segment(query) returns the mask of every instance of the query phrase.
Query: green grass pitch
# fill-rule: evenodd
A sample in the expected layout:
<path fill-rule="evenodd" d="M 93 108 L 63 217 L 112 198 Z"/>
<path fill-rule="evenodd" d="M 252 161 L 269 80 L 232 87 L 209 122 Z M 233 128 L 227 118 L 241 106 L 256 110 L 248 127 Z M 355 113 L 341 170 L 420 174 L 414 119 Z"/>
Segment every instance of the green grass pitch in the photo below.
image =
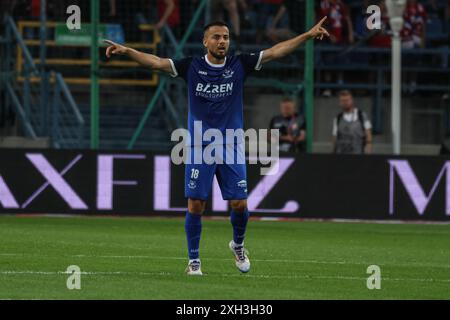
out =
<path fill-rule="evenodd" d="M 29 217 L 1 216 L 0 221 L 0 299 L 450 299 L 450 224 L 392 224 L 295 221 L 250 221 L 246 241 L 252 264 L 250 273 L 243 275 L 236 269 L 228 245 L 232 232 L 229 221 L 204 219 L 200 252 L 204 277 L 188 277 L 184 272 L 187 261 L 183 219 L 177 218 Z M 67 290 L 66 283 L 68 275 L 64 273 L 69 265 L 78 265 L 81 270 L 81 290 Z M 369 290 L 366 285 L 368 265 L 378 265 L 381 270 L 381 290 Z"/>

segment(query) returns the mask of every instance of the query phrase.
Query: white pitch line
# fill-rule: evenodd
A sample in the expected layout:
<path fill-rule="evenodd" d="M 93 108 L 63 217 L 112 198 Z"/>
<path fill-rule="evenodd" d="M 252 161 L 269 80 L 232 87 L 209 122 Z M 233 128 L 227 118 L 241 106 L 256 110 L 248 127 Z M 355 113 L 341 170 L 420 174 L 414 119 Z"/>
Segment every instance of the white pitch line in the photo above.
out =
<path fill-rule="evenodd" d="M 377 263 L 371 262 L 362 262 L 340 261 L 332 261 L 310 260 L 282 259 L 250 259 L 256 262 L 279 263 L 289 263 L 322 264 L 352 265 L 371 265 Z M 165 257 L 159 256 L 137 255 L 88 255 L 81 254 L 77 255 L 62 256 L 64 257 L 83 258 L 121 259 L 140 259 L 163 260 L 187 260 L 187 257 Z M 423 267 L 446 268 L 450 268 L 450 265 L 441 265 L 417 263 L 403 264 L 387 263 L 381 263 L 381 265 L 401 267 Z M 13 253 L 0 253 L 0 256 L 25 256 L 48 257 L 54 257 L 47 255 L 41 255 Z M 202 258 L 202 260 L 211 261 L 228 261 L 231 259 L 225 258 Z"/>
<path fill-rule="evenodd" d="M 170 276 L 174 275 L 174 274 L 163 272 L 148 273 L 134 272 L 125 272 L 121 271 L 111 272 L 83 272 L 83 271 L 78 274 L 83 275 L 155 275 Z M 37 271 L 25 270 L 21 271 L 7 270 L 2 270 L 4 271 L 0 271 L 0 274 L 6 274 L 4 275 L 13 274 L 28 274 L 49 275 L 70 275 L 75 274 L 65 271 Z"/>
<path fill-rule="evenodd" d="M 300 263 L 323 264 L 333 264 L 344 265 L 348 264 L 359 265 L 368 265 L 375 264 L 372 262 L 360 262 L 338 261 L 331 261 L 309 260 L 283 259 L 251 259 L 252 261 L 259 262 L 284 263 Z M 171 257 L 151 256 L 139 255 L 131 256 L 133 255 L 127 256 L 114 255 L 112 256 L 104 255 L 100 256 L 88 255 L 73 255 L 73 257 L 88 258 L 100 258 L 123 259 L 144 259 L 167 260 L 186 260 L 186 257 Z M 431 267 L 450 268 L 450 264 L 449 266 L 415 263 L 409 264 L 388 264 L 386 265 L 402 266 Z M 228 261 L 231 259 L 225 258 L 202 258 L 202 260 L 219 261 Z"/>
<path fill-rule="evenodd" d="M 212 277 L 237 277 L 271 279 L 292 279 L 315 280 L 321 279 L 336 280 L 356 280 L 360 281 L 368 279 L 363 277 L 341 276 L 319 276 L 297 275 L 256 275 L 248 274 L 244 275 L 238 274 L 216 274 L 212 275 L 207 273 L 203 276 Z M 180 276 L 184 274 L 180 273 L 160 272 L 127 272 L 118 271 L 114 272 L 80 272 L 81 275 L 90 275 L 94 276 L 97 275 L 102 276 L 113 275 L 158 276 Z M 0 270 L 0 274 L 5 275 L 24 275 L 22 274 L 31 275 L 70 275 L 65 271 L 37 271 L 25 270 L 21 271 L 11 270 Z M 450 279 L 415 278 L 394 278 L 382 277 L 383 281 L 419 282 L 435 282 L 450 283 Z"/>

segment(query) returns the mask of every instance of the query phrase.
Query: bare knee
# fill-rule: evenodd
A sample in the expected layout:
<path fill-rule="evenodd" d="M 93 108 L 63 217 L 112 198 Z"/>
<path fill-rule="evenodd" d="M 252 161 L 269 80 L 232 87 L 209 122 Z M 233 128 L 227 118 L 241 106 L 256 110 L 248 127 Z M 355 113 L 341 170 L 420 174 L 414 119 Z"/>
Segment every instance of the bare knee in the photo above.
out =
<path fill-rule="evenodd" d="M 247 201 L 245 200 L 232 200 L 231 202 L 230 200 L 230 205 L 233 211 L 237 213 L 243 214 L 247 209 Z"/>
<path fill-rule="evenodd" d="M 200 215 L 204 212 L 206 204 L 206 201 L 193 199 L 188 199 L 188 210 L 191 214 Z"/>

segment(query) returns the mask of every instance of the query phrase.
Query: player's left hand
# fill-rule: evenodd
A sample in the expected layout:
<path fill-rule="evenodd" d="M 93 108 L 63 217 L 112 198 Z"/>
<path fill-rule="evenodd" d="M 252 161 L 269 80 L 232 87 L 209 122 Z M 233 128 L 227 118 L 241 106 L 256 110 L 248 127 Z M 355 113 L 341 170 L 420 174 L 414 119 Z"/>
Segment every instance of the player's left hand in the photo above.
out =
<path fill-rule="evenodd" d="M 325 21 L 327 19 L 326 15 L 325 17 L 321 19 L 319 23 L 317 24 L 311 29 L 308 32 L 311 38 L 315 39 L 322 40 L 324 36 L 328 37 L 330 36 L 328 32 L 322 25 Z"/>

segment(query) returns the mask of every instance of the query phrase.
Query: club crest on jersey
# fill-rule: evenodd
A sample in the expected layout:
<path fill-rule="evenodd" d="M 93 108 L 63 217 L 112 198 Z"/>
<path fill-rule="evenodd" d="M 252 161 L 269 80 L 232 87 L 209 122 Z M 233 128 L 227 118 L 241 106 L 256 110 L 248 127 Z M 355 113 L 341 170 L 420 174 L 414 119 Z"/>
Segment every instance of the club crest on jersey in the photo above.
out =
<path fill-rule="evenodd" d="M 223 74 L 223 77 L 227 79 L 232 77 L 234 73 L 235 72 L 230 69 L 226 69 Z"/>

